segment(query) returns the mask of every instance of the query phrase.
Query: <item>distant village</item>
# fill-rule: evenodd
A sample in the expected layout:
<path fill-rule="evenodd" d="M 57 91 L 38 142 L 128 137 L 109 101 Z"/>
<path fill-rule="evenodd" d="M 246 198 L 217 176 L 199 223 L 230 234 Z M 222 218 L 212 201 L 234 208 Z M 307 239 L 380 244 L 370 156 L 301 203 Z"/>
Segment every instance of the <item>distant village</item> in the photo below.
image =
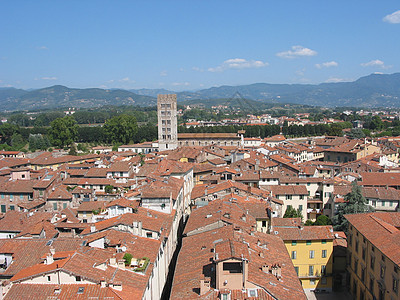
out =
<path fill-rule="evenodd" d="M 232 133 L 178 133 L 178 125 L 190 128 L 226 125 L 309 125 L 338 123 L 342 120 L 331 119 L 309 121 L 307 113 L 297 114 L 295 118 L 284 117 L 275 118 L 267 114 L 215 121 L 192 120 L 179 124 L 176 95 L 159 95 L 157 105 L 158 141 L 126 145 L 93 147 L 90 154 L 70 155 L 63 149 L 26 153 L 18 151 L 0 151 L 0 257 L 1 299 L 267 299 L 318 299 L 318 296 L 346 291 L 355 299 L 399 299 L 400 257 L 400 174 L 399 160 L 400 137 L 372 137 L 326 136 L 290 138 L 281 133 L 270 137 L 245 137 L 243 131 Z M 369 211 L 346 211 L 359 190 Z M 385 111 L 360 111 L 358 115 L 379 114 L 389 120 L 399 119 L 397 114 Z M 344 222 L 339 229 L 332 220 L 340 218 Z M 354 121 L 353 128 L 362 128 L 362 122 Z M 225 107 L 213 107 L 216 111 Z"/>

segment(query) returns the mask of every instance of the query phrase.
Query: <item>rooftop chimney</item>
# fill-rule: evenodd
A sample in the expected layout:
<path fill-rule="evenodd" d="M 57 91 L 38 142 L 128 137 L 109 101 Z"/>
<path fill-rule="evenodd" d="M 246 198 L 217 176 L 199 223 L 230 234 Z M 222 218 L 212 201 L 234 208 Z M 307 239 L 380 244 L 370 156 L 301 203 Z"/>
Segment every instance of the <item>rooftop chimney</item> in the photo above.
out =
<path fill-rule="evenodd" d="M 115 267 L 117 267 L 117 264 L 116 257 L 114 256 L 110 258 L 109 261 L 109 265 Z"/>
<path fill-rule="evenodd" d="M 201 280 L 200 281 L 200 295 L 203 295 L 209 291 L 210 291 L 210 280 L 208 277 L 207 279 Z"/>
<path fill-rule="evenodd" d="M 54 261 L 52 253 L 47 253 L 45 263 L 47 265 L 52 264 Z"/>
<path fill-rule="evenodd" d="M 125 260 L 123 259 L 118 259 L 118 268 L 124 270 L 125 270 Z"/>
<path fill-rule="evenodd" d="M 100 284 L 101 288 L 105 288 L 107 286 L 106 283 L 104 276 L 100 281 Z"/>

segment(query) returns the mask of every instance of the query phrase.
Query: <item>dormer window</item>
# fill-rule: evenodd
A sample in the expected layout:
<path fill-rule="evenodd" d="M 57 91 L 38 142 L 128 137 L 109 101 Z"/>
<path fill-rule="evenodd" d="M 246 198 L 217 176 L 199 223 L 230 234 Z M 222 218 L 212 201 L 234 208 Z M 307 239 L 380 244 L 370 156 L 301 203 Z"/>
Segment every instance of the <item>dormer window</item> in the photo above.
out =
<path fill-rule="evenodd" d="M 230 273 L 241 273 L 242 271 L 242 264 L 239 262 L 224 262 L 223 265 L 223 269 L 224 271 L 228 271 Z"/>

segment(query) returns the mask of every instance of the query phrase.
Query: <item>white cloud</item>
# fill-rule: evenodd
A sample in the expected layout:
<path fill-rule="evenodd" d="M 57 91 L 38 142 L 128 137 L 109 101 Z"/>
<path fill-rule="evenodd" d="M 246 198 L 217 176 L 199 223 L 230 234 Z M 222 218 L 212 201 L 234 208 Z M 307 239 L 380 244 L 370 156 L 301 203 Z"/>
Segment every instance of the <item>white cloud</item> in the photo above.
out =
<path fill-rule="evenodd" d="M 292 46 L 291 49 L 293 50 L 291 50 L 280 52 L 276 54 L 278 57 L 285 58 L 292 58 L 308 56 L 313 56 L 317 55 L 317 52 L 308 48 L 307 48 L 300 46 Z"/>
<path fill-rule="evenodd" d="M 226 60 L 220 65 L 216 67 L 212 68 L 208 68 L 208 71 L 213 72 L 222 72 L 228 69 L 237 69 L 256 68 L 265 67 L 269 65 L 268 62 L 264 62 L 257 60 L 248 60 L 240 58 L 233 58 L 235 59 L 230 59 Z"/>
<path fill-rule="evenodd" d="M 383 18 L 383 21 L 388 23 L 395 24 L 396 24 L 400 23 L 400 10 L 397 11 L 391 14 L 387 15 Z"/>
<path fill-rule="evenodd" d="M 321 64 L 315 64 L 315 66 L 319 69 L 323 68 L 336 67 L 338 66 L 338 63 L 334 61 L 329 61 L 331 62 L 325 62 Z"/>
<path fill-rule="evenodd" d="M 373 60 L 365 63 L 361 63 L 361 66 L 366 67 L 378 67 L 383 69 L 387 69 L 393 67 L 391 66 L 386 66 L 383 61 L 382 61 L 378 59 L 377 60 Z"/>
<path fill-rule="evenodd" d="M 40 46 L 36 48 L 39 50 L 48 50 L 48 47 L 44 46 Z"/>
<path fill-rule="evenodd" d="M 34 80 L 56 80 L 59 78 L 55 77 L 43 77 L 39 78 L 35 78 Z"/>
<path fill-rule="evenodd" d="M 131 81 L 129 77 L 124 77 L 126 78 L 122 78 L 121 80 L 118 81 L 122 82 L 126 82 Z"/>
<path fill-rule="evenodd" d="M 342 82 L 346 82 L 350 81 L 350 80 L 342 78 L 335 77 L 331 77 L 324 82 L 329 83 L 335 83 Z"/>
<path fill-rule="evenodd" d="M 204 72 L 204 70 L 198 67 L 192 67 L 192 70 L 195 71 L 200 72 Z"/>
<path fill-rule="evenodd" d="M 168 75 L 167 71 L 165 70 L 164 70 L 160 72 L 160 76 L 163 76 L 164 77 Z"/>
<path fill-rule="evenodd" d="M 296 75 L 300 76 L 304 76 L 306 69 L 304 68 L 295 72 L 296 74 Z"/>
<path fill-rule="evenodd" d="M 188 82 L 176 82 L 172 83 L 172 86 L 188 86 L 191 84 Z"/>

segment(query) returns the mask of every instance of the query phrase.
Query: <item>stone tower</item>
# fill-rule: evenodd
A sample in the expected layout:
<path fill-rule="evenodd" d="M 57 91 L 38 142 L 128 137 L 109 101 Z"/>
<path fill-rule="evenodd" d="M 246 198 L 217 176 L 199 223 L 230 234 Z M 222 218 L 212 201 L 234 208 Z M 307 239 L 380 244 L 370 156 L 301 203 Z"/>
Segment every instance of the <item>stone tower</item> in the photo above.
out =
<path fill-rule="evenodd" d="M 170 150 L 176 149 L 178 145 L 177 124 L 177 94 L 169 94 L 163 95 L 159 94 L 157 98 L 158 127 L 158 137 L 159 151 Z"/>

